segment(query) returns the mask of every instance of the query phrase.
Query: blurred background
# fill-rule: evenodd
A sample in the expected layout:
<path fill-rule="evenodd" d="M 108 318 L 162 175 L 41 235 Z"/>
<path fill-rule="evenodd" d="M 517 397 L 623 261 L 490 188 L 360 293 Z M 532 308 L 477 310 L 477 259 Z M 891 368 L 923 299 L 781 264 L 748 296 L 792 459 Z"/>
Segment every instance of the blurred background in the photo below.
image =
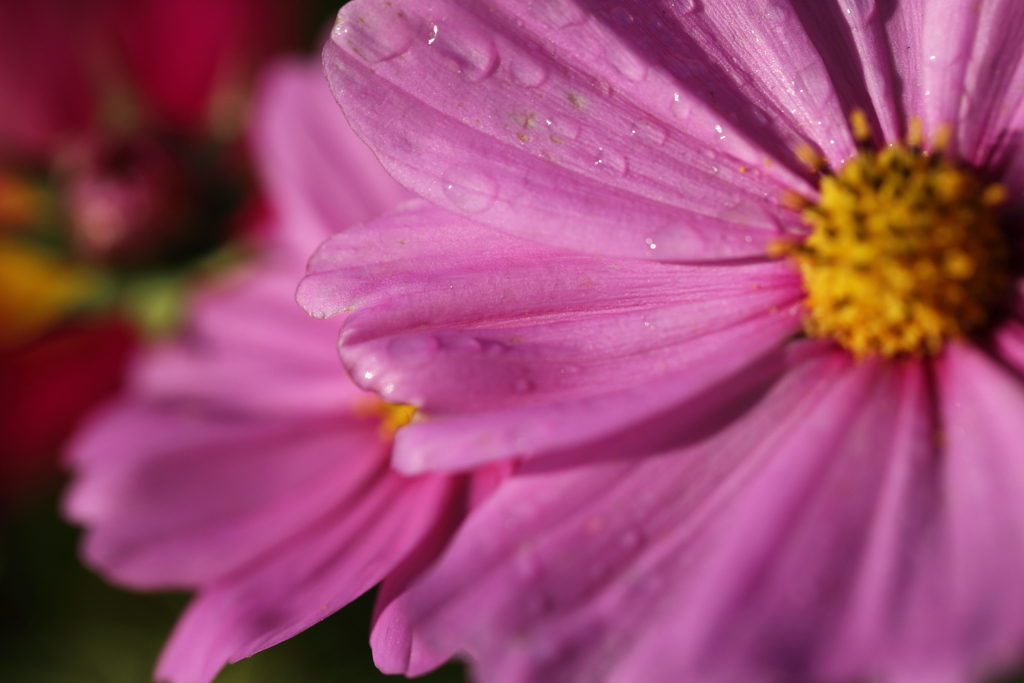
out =
<path fill-rule="evenodd" d="M 254 86 L 267 62 L 284 54 L 318 55 L 340 0 L 0 0 L 0 680 L 9 683 L 142 683 L 149 680 L 155 658 L 187 596 L 137 595 L 115 590 L 80 565 L 75 554 L 78 532 L 61 521 L 55 508 L 63 477 L 57 457 L 65 440 L 86 412 L 119 389 L 129 357 L 147 343 L 175 334 L 187 292 L 222 270 L 246 259 L 264 206 L 245 140 L 246 118 Z M 217 681 L 359 682 L 389 680 L 374 669 L 367 642 L 372 596 L 367 596 L 294 639 L 225 670 Z M 463 681 L 462 668 L 454 664 L 422 680 L 434 683 Z"/>

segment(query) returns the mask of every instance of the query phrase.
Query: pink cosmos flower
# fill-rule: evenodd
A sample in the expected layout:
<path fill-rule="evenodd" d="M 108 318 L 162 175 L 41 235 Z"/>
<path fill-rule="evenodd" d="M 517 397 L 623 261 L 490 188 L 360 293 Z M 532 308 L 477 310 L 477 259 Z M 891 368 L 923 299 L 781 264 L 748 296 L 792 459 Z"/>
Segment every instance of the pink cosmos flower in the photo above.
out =
<path fill-rule="evenodd" d="M 316 253 L 298 298 L 317 317 L 347 311 L 339 349 L 356 382 L 393 402 L 416 404 L 424 418 L 397 433 L 392 462 L 405 473 L 461 471 L 508 458 L 522 460 L 515 474 L 464 523 L 439 559 L 380 620 L 412 636 L 403 657 L 377 657 L 384 670 L 417 675 L 455 653 L 467 654 L 486 683 L 855 680 L 964 682 L 1019 663 L 1024 652 L 1024 308 L 1014 290 L 1024 174 L 1024 4 L 994 0 L 878 1 L 358 0 L 344 7 L 324 53 L 327 75 L 347 118 L 397 180 L 428 200 L 332 238 Z"/>
<path fill-rule="evenodd" d="M 308 252 L 334 230 L 373 217 L 402 200 L 407 193 L 387 176 L 339 115 L 318 66 L 282 65 L 270 72 L 257 108 L 253 138 L 274 211 L 273 226 L 259 262 L 233 283 L 211 286 L 195 303 L 183 339 L 139 357 L 124 394 L 92 419 L 77 436 L 69 452 L 73 479 L 63 505 L 68 516 L 86 527 L 83 550 L 86 561 L 118 584 L 135 589 L 196 589 L 161 657 L 156 676 L 175 683 L 208 683 L 223 665 L 275 644 L 316 623 L 388 576 L 379 600 L 386 605 L 446 537 L 468 490 L 461 478 L 435 474 L 411 479 L 389 470 L 390 435 L 380 417 L 390 412 L 378 399 L 359 390 L 345 378 L 332 347 L 337 327 L 312 320 L 294 304 L 294 290 Z"/>

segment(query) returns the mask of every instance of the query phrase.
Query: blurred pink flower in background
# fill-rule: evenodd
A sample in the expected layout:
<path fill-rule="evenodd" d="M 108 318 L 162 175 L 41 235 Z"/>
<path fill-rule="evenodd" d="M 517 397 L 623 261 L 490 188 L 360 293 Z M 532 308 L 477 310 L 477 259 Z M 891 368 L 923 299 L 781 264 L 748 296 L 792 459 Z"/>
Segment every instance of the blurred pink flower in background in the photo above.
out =
<path fill-rule="evenodd" d="M 294 44 L 297 26 L 296 10 L 280 0 L 50 0 L 20 2 L 5 0 L 0 6 L 0 153 L 5 157 L 50 157 L 76 136 L 95 133 L 111 127 L 139 125 L 138 117 L 148 127 L 169 128 L 205 135 L 216 125 L 229 125 L 238 130 L 241 111 L 218 110 L 230 104 L 239 109 L 244 103 L 240 96 L 250 84 L 260 63 L 273 53 Z M 234 120 L 229 123 L 216 117 L 228 115 Z"/>
<path fill-rule="evenodd" d="M 1000 179 L 1011 197 L 999 227 L 1012 247 L 1019 247 L 1024 121 L 1024 4 L 970 0 L 849 2 L 606 2 L 602 0 L 358 0 L 344 7 L 325 52 L 325 70 L 346 116 L 396 179 L 428 200 L 332 238 L 314 257 L 298 299 L 319 318 L 345 311 L 341 356 L 355 382 L 391 401 L 419 406 L 422 418 L 397 433 L 392 461 L 405 473 L 456 472 L 511 458 L 525 461 L 465 522 L 434 567 L 416 581 L 390 616 L 414 635 L 405 658 L 376 654 L 385 671 L 418 675 L 454 653 L 467 654 L 486 683 L 857 680 L 965 682 L 1020 663 L 1024 650 L 1024 385 L 1024 309 L 1015 290 L 1002 323 L 978 344 L 952 340 L 938 356 L 860 359 L 828 340 L 799 339 L 805 291 L 793 265 L 766 256 L 780 236 L 797 243 L 809 230 L 785 196 L 819 200 L 819 178 L 798 160 L 797 149 L 840 165 L 859 154 L 849 116 L 863 109 L 879 148 L 913 136 L 911 120 L 920 117 L 927 142 L 953 127 L 948 152 L 987 180 Z"/>
<path fill-rule="evenodd" d="M 232 215 L 245 200 L 248 166 L 237 140 L 245 115 L 251 82 L 264 59 L 296 43 L 298 9 L 283 0 L 3 0 L 0 4 L 0 360 L 6 389 L 0 412 L 5 438 L 0 450 L 0 470 L 22 472 L 24 476 L 5 477 L 0 504 L 29 494 L 50 479 L 58 446 L 85 410 L 117 388 L 137 333 L 113 303 L 116 288 L 141 271 L 176 268 L 220 245 L 233 228 Z M 97 362 L 75 367 L 75 357 L 94 356 Z"/>
<path fill-rule="evenodd" d="M 410 478 L 389 469 L 391 435 L 401 411 L 356 388 L 344 375 L 335 350 L 337 326 L 310 319 L 293 301 L 308 253 L 333 231 L 373 218 L 407 197 L 347 126 L 325 84 L 320 65 L 282 64 L 270 70 L 256 108 L 252 137 L 272 212 L 258 261 L 228 282 L 211 283 L 194 302 L 182 338 L 144 353 L 133 368 L 125 394 L 90 420 L 71 445 L 69 461 L 74 475 L 64 506 L 69 517 L 85 526 L 84 555 L 89 564 L 120 585 L 137 589 L 198 589 L 161 656 L 156 676 L 175 683 L 207 683 L 225 665 L 286 639 L 317 622 L 387 578 L 377 601 L 382 610 L 436 552 L 462 514 L 469 496 L 483 496 L 497 470 L 470 479 L 441 474 Z"/>
<path fill-rule="evenodd" d="M 19 175 L 50 171 L 67 191 L 65 206 L 74 228 L 78 247 L 85 256 L 122 265 L 149 266 L 199 250 L 222 238 L 225 211 L 211 222 L 207 216 L 220 195 L 238 194 L 246 173 L 229 146 L 241 130 L 253 77 L 265 58 L 297 43 L 299 10 L 280 0 L 89 0 L 85 2 L 42 0 L 0 3 L 0 165 Z"/>

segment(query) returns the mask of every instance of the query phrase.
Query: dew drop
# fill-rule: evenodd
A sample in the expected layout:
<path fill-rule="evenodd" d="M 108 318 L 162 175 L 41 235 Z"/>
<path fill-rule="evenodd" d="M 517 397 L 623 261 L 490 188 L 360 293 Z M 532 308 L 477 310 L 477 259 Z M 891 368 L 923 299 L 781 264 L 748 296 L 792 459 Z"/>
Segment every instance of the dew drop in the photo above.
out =
<path fill-rule="evenodd" d="M 679 15 L 687 15 L 695 13 L 700 10 L 700 5 L 699 0 L 672 0 L 670 4 L 672 9 Z"/>
<path fill-rule="evenodd" d="M 598 148 L 598 154 L 594 165 L 603 170 L 621 176 L 625 175 L 628 169 L 628 162 L 625 156 L 614 149 L 606 146 Z"/>
<path fill-rule="evenodd" d="M 510 70 L 512 81 L 519 86 L 531 88 L 538 87 L 547 81 L 548 73 L 546 69 L 543 65 L 524 54 L 517 54 L 512 59 L 510 66 Z"/>
<path fill-rule="evenodd" d="M 416 31 L 409 21 L 409 16 L 382 2 L 377 1 L 362 6 L 362 13 L 348 12 L 342 16 L 332 30 L 332 40 L 340 46 L 347 47 L 354 53 L 368 62 L 379 62 L 395 58 L 407 52 L 415 41 Z"/>
<path fill-rule="evenodd" d="M 456 351 L 465 354 L 473 354 L 483 352 L 483 345 L 477 338 L 470 336 L 454 336 L 446 338 L 445 343 L 446 350 L 451 351 Z"/>
<path fill-rule="evenodd" d="M 586 19 L 586 15 L 574 0 L 537 0 L 531 4 L 533 13 L 541 20 L 556 28 L 565 28 L 583 23 Z"/>
<path fill-rule="evenodd" d="M 694 116 L 696 103 L 686 95 L 682 95 L 678 92 L 673 95 L 672 110 L 673 114 L 678 118 L 684 121 L 688 121 Z"/>
<path fill-rule="evenodd" d="M 532 382 L 525 378 L 519 378 L 513 383 L 513 387 L 514 392 L 522 394 L 527 393 L 533 390 L 534 386 Z"/>
<path fill-rule="evenodd" d="M 419 367 L 428 363 L 435 357 L 438 349 L 437 339 L 431 335 L 425 334 L 414 334 L 412 335 L 405 335 L 392 339 L 388 345 L 388 354 L 391 360 L 405 368 L 412 368 Z"/>
<path fill-rule="evenodd" d="M 492 341 L 489 341 L 482 343 L 484 355 L 490 357 L 497 357 L 502 355 L 506 352 L 507 348 L 503 343 Z"/>
<path fill-rule="evenodd" d="M 575 122 L 570 119 L 564 118 L 550 118 L 545 120 L 545 124 L 548 126 L 550 135 L 557 137 L 562 140 L 575 140 L 578 136 L 580 132 L 580 128 Z"/>
<path fill-rule="evenodd" d="M 794 88 L 807 95 L 812 105 L 816 108 L 823 108 L 832 96 L 831 82 L 823 73 L 823 69 L 818 65 L 812 65 L 799 72 L 794 80 Z"/>
<path fill-rule="evenodd" d="M 638 82 L 645 80 L 648 73 L 648 66 L 646 62 L 625 46 L 615 41 L 611 41 L 605 45 L 604 51 L 606 59 L 624 76 L 631 81 Z"/>
<path fill-rule="evenodd" d="M 491 75 L 497 66 L 498 56 L 495 44 L 489 37 L 470 31 L 458 32 L 442 26 L 435 32 L 432 47 L 442 53 L 466 79 L 473 81 L 479 81 Z"/>
<path fill-rule="evenodd" d="M 479 213 L 490 209 L 494 204 L 497 198 L 498 186 L 495 180 L 484 171 L 466 166 L 456 166 L 448 169 L 443 176 L 443 190 L 445 195 L 458 209 L 470 213 Z"/>
<path fill-rule="evenodd" d="M 660 126 L 649 121 L 638 121 L 632 128 L 630 132 L 631 137 L 661 146 L 667 138 L 667 131 Z"/>

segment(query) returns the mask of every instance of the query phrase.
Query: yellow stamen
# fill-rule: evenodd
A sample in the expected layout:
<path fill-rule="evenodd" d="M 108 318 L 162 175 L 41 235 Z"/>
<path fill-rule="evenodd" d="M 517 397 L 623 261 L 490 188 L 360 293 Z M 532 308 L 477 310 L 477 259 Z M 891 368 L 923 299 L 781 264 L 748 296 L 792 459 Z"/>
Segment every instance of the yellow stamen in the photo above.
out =
<path fill-rule="evenodd" d="M 798 159 L 808 166 L 809 169 L 815 172 L 820 171 L 825 165 L 825 160 L 815 149 L 808 144 L 801 142 L 794 151 Z"/>
<path fill-rule="evenodd" d="M 414 418 L 418 409 L 413 405 L 388 403 L 374 396 L 369 396 L 357 402 L 354 407 L 354 411 L 358 416 L 373 417 L 378 417 L 380 421 L 378 433 L 383 441 L 392 441 L 398 429 L 410 423 Z"/>
<path fill-rule="evenodd" d="M 859 143 L 866 143 L 870 141 L 872 136 L 872 131 L 866 115 L 863 110 L 858 108 L 853 110 L 850 115 L 850 121 L 852 130 L 855 140 Z"/>
<path fill-rule="evenodd" d="M 912 148 L 920 148 L 923 143 L 923 125 L 922 120 L 918 117 L 912 117 L 909 123 L 907 135 L 907 145 Z"/>
<path fill-rule="evenodd" d="M 799 265 L 807 295 L 804 328 L 812 336 L 831 337 L 857 357 L 937 354 L 948 339 L 960 338 L 984 328 L 1009 285 L 1007 244 L 995 208 L 1007 198 L 1002 185 L 984 183 L 969 169 L 960 167 L 938 153 L 923 153 L 913 121 L 906 145 L 896 144 L 878 151 L 864 149 L 837 173 L 821 178 L 820 202 L 801 211 L 812 232 L 803 243 L 777 243 L 771 253 L 789 255 Z M 865 133 L 866 117 L 855 113 L 850 122 L 857 138 Z M 940 131 L 933 150 L 948 141 L 949 133 Z"/>

